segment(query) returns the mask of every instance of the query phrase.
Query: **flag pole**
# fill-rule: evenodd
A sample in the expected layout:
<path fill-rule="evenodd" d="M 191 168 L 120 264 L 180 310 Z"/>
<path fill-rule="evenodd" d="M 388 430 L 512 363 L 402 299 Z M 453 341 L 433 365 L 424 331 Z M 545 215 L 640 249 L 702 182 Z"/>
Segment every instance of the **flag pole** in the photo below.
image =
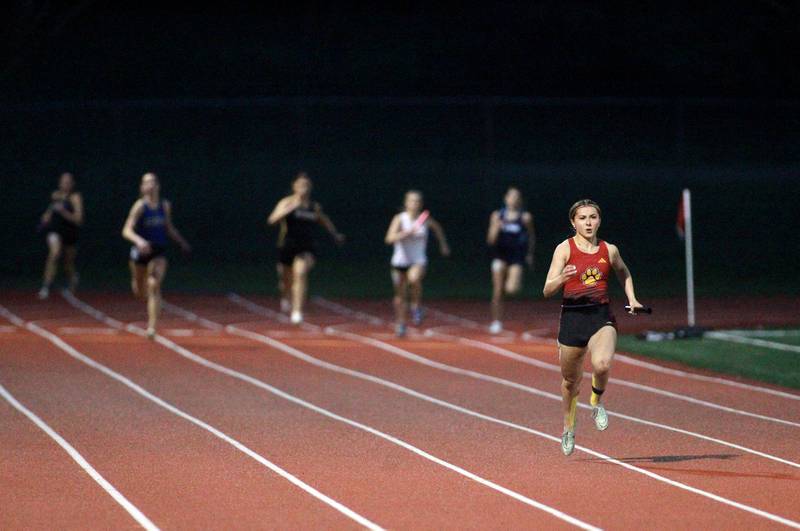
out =
<path fill-rule="evenodd" d="M 695 327 L 695 304 L 694 285 L 693 262 L 692 230 L 691 201 L 691 195 L 689 189 L 683 189 L 683 209 L 685 228 L 685 239 L 686 278 L 687 300 L 687 319 L 689 327 Z"/>

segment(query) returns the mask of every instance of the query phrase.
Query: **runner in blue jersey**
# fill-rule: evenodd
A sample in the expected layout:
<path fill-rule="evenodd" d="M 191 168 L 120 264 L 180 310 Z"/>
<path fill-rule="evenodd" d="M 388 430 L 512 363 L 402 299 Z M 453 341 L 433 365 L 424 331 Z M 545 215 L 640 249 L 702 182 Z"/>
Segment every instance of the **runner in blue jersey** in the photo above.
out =
<path fill-rule="evenodd" d="M 504 197 L 504 207 L 492 213 L 487 236 L 487 240 L 492 252 L 492 261 L 491 265 L 493 288 L 491 310 L 492 322 L 489 328 L 490 333 L 497 334 L 502 331 L 503 305 L 503 295 L 515 295 L 521 291 L 524 265 L 533 266 L 533 256 L 535 245 L 535 238 L 533 216 L 523 209 L 523 199 L 519 189 L 510 186 Z"/>
<path fill-rule="evenodd" d="M 141 196 L 133 205 L 125 223 L 122 234 L 125 239 L 133 243 L 130 253 L 129 262 L 132 278 L 132 290 L 135 296 L 147 300 L 148 318 L 147 334 L 151 339 L 155 337 L 157 322 L 161 307 L 161 287 L 167 268 L 168 262 L 164 254 L 170 239 L 178 243 L 184 252 L 190 252 L 189 245 L 172 223 L 172 208 L 170 202 L 160 197 L 160 181 L 155 173 L 145 173 L 141 179 L 140 190 Z"/>

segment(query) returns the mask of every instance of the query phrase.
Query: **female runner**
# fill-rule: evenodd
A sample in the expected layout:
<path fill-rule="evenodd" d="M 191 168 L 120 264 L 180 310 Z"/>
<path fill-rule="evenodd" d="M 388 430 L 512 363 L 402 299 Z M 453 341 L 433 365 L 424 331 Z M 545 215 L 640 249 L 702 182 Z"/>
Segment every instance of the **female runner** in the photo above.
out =
<path fill-rule="evenodd" d="M 130 252 L 129 263 L 131 274 L 131 284 L 134 295 L 147 300 L 148 319 L 147 334 L 150 339 L 155 338 L 157 322 L 161 308 L 161 289 L 168 265 L 167 259 L 164 255 L 169 239 L 176 241 L 184 252 L 190 252 L 190 246 L 174 226 L 172 222 L 172 206 L 169 201 L 160 197 L 160 181 L 155 173 L 145 173 L 141 179 L 140 188 L 141 197 L 133 204 L 123 228 L 122 237 L 134 244 Z"/>
<path fill-rule="evenodd" d="M 391 260 L 392 278 L 395 293 L 393 302 L 396 316 L 396 336 L 403 337 L 406 333 L 406 315 L 410 304 L 412 319 L 415 325 L 420 325 L 422 318 L 421 300 L 422 292 L 422 282 L 426 272 L 427 256 L 426 251 L 429 229 L 434 232 L 439 242 L 441 255 L 448 257 L 451 253 L 443 229 L 437 221 L 427 215 L 422 218 L 423 197 L 421 191 L 411 190 L 405 194 L 404 211 L 393 217 L 385 237 L 386 244 L 395 247 Z"/>
<path fill-rule="evenodd" d="M 51 287 L 57 273 L 58 263 L 63 254 L 64 270 L 69 279 L 69 289 L 74 291 L 78 283 L 78 275 L 75 268 L 75 262 L 79 229 L 83 222 L 83 203 L 81 194 L 75 190 L 76 182 L 73 174 L 66 172 L 60 176 L 58 189 L 51 194 L 51 203 L 41 217 L 41 226 L 47 233 L 47 242 L 49 250 L 44 271 L 42 287 L 38 293 L 39 299 L 45 299 L 49 297 Z"/>
<path fill-rule="evenodd" d="M 268 218 L 268 225 L 280 223 L 279 248 L 279 257 L 277 266 L 278 284 L 281 297 L 281 311 L 291 311 L 291 323 L 300 324 L 303 320 L 303 309 L 308 287 L 308 274 L 315 264 L 314 230 L 317 225 L 322 225 L 332 236 L 337 245 L 344 244 L 345 236 L 338 232 L 331 220 L 323 211 L 321 205 L 311 199 L 312 181 L 305 172 L 299 172 L 291 182 L 292 194 L 280 200 Z"/>
<path fill-rule="evenodd" d="M 535 245 L 535 234 L 532 214 L 522 209 L 523 202 L 521 193 L 516 187 L 509 187 L 504 198 L 505 207 L 491 213 L 487 238 L 487 242 L 492 250 L 492 260 L 491 265 L 493 288 L 491 308 L 492 322 L 489 328 L 490 334 L 499 334 L 502 330 L 503 304 L 503 295 L 516 295 L 522 287 L 523 269 L 524 263 L 532 268 Z"/>
<path fill-rule="evenodd" d="M 608 417 L 600 398 L 605 390 L 617 340 L 616 321 L 609 307 L 608 278 L 612 268 L 624 289 L 632 313 L 642 306 L 636 298 L 631 274 L 615 246 L 598 239 L 597 235 L 601 222 L 601 209 L 595 202 L 585 199 L 575 203 L 569 210 L 569 219 L 575 231 L 575 236 L 564 241 L 556 247 L 543 291 L 544 297 L 549 297 L 564 289 L 558 341 L 562 378 L 562 395 L 564 418 L 564 430 L 562 436 L 562 452 L 568 456 L 574 451 L 577 401 L 583 373 L 582 364 L 586 352 L 590 352 L 593 371 L 591 400 L 592 417 L 598 430 L 605 430 L 608 426 Z"/>

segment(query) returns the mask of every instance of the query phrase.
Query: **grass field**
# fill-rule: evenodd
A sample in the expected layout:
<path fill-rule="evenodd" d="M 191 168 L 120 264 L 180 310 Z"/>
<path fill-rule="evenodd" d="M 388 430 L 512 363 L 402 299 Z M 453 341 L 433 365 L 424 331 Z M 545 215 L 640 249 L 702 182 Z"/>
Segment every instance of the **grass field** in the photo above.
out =
<path fill-rule="evenodd" d="M 633 336 L 622 336 L 619 340 L 619 350 L 643 355 L 659 359 L 678 362 L 696 367 L 800 389 L 800 330 L 785 330 L 786 335 L 765 334 L 761 331 L 738 331 L 732 336 L 740 336 L 749 343 L 742 343 L 714 338 L 691 339 L 659 342 L 649 342 L 640 340 Z M 781 349 L 779 345 L 789 346 L 788 350 Z"/>

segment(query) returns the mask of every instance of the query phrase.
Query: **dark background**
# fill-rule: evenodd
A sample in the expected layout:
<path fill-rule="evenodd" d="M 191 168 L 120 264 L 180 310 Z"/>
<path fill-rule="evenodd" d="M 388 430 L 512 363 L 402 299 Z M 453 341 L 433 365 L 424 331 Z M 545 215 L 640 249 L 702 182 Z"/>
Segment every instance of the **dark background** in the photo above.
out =
<path fill-rule="evenodd" d="M 264 219 L 298 168 L 311 172 L 318 199 L 351 240 L 340 250 L 324 242 L 312 289 L 326 295 L 387 295 L 389 288 L 383 233 L 406 188 L 419 188 L 453 240 L 454 258 L 433 261 L 427 289 L 432 296 L 487 296 L 488 266 L 483 242 L 488 216 L 508 184 L 520 185 L 536 218 L 539 233 L 536 270 L 527 284 L 526 296 L 538 294 L 553 246 L 567 235 L 566 210 L 575 199 L 591 196 L 604 207 L 603 237 L 618 244 L 633 270 L 643 296 L 682 294 L 683 254 L 673 226 L 681 188 L 694 190 L 698 290 L 701 294 L 800 293 L 800 283 L 792 272 L 800 255 L 796 250 L 800 114 L 800 9 L 796 2 L 646 2 L 634 6 L 597 2 L 508 2 L 470 7 L 436 7 L 420 4 L 385 6 L 308 3 L 273 9 L 229 2 L 210 9 L 144 2 L 133 7 L 97 1 L 5 3 L 0 68 L 0 166 L 4 201 L 0 259 L 1 286 L 35 287 L 45 255 L 44 239 L 33 230 L 60 171 L 74 171 L 85 197 L 87 216 L 79 260 L 85 286 L 126 288 L 125 244 L 118 234 L 144 171 L 161 174 L 164 194 L 174 201 L 176 222 L 196 248 L 191 259 L 176 256 L 168 281 L 171 288 L 273 290 L 274 233 L 265 230 Z"/>

